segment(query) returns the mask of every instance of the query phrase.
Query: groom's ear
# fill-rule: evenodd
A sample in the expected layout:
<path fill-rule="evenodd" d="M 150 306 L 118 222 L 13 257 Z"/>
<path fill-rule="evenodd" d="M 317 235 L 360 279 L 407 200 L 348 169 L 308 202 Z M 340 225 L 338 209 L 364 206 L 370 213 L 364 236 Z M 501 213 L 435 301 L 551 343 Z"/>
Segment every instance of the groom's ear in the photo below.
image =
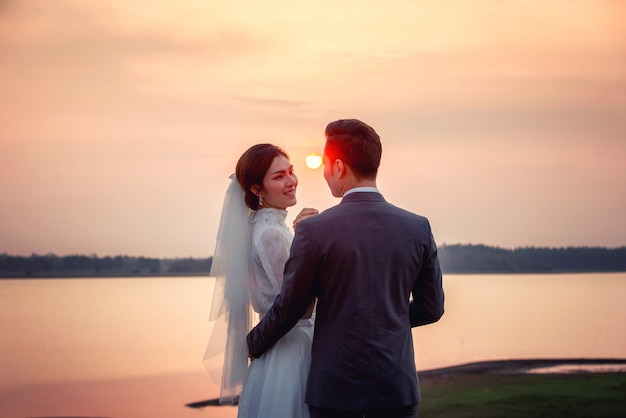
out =
<path fill-rule="evenodd" d="M 334 171 L 335 171 L 339 173 L 339 178 L 341 178 L 345 176 L 347 167 L 342 160 L 338 159 L 335 159 L 334 163 L 333 161 L 333 165 Z"/>

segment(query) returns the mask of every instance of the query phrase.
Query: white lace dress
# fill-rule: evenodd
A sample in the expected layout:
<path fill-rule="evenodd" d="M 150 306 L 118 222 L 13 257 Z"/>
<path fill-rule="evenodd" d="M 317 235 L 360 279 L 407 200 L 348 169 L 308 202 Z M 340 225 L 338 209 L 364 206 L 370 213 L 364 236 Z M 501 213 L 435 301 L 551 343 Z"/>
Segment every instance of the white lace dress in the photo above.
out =
<path fill-rule="evenodd" d="M 260 358 L 251 363 L 248 377 L 239 401 L 238 418 L 309 418 L 308 408 L 304 401 L 306 383 L 310 361 L 314 319 L 303 319 Z M 252 252 L 255 280 L 251 290 L 251 298 L 254 309 L 261 317 L 265 315 L 280 292 L 283 279 L 283 272 L 293 237 L 285 222 L 288 211 L 270 208 L 254 211 L 250 216 L 250 223 L 252 230 Z"/>

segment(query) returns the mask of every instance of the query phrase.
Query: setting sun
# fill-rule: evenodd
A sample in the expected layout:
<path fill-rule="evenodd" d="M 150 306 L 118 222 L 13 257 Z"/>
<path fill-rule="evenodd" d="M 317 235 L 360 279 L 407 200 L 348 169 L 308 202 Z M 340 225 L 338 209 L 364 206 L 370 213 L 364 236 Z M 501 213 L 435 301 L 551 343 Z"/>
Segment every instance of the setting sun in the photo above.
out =
<path fill-rule="evenodd" d="M 308 168 L 312 169 L 316 169 L 320 167 L 322 163 L 322 159 L 321 156 L 315 153 L 310 153 L 312 154 L 307 155 L 305 159 L 305 163 Z"/>

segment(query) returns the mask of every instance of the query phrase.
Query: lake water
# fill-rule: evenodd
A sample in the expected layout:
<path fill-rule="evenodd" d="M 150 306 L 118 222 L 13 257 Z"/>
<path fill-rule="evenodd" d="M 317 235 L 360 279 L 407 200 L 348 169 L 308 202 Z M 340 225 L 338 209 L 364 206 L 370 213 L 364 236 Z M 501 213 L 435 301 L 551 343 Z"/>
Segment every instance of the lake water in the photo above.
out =
<path fill-rule="evenodd" d="M 193 277 L 152 278 L 0 280 L 0 416 L 27 416 L 206 417 L 234 417 L 236 408 L 207 408 L 203 411 L 186 408 L 185 403 L 217 397 L 217 388 L 201 362 L 210 332 L 208 321 L 213 279 Z M 444 280 L 446 295 L 446 313 L 440 322 L 413 330 L 418 371 L 484 360 L 528 358 L 626 358 L 626 273 L 598 274 L 522 275 L 445 275 Z"/>

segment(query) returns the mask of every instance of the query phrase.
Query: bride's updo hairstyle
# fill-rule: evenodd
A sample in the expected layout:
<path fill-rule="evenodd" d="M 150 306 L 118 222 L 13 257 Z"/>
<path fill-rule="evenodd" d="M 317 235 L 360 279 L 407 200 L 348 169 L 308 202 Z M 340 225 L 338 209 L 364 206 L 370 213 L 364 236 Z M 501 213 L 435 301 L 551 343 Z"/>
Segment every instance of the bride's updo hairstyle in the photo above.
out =
<path fill-rule="evenodd" d="M 276 157 L 283 156 L 288 159 L 290 158 L 283 149 L 271 144 L 257 144 L 245 151 L 238 161 L 236 167 L 236 176 L 239 183 L 245 194 L 245 202 L 248 207 L 253 210 L 258 210 L 259 206 L 259 197 L 251 191 L 251 188 L 256 185 L 260 191 L 263 187 L 263 180 L 272 163 Z"/>

